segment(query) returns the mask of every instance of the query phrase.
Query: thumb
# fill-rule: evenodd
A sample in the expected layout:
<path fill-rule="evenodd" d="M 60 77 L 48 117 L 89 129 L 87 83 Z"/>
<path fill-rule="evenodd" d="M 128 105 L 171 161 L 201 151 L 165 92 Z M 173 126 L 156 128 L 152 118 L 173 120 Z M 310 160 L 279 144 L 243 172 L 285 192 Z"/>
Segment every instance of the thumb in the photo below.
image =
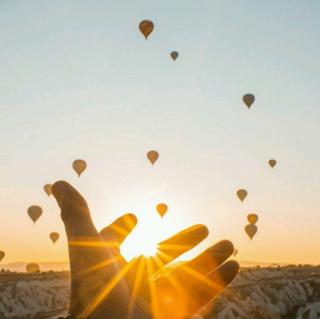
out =
<path fill-rule="evenodd" d="M 68 183 L 64 181 L 57 181 L 52 187 L 52 192 L 61 210 L 61 217 L 65 225 L 66 230 L 68 239 L 75 237 L 91 237 L 95 238 L 99 237 L 91 218 L 89 209 L 87 204 L 85 200 L 78 191 L 74 188 Z"/>

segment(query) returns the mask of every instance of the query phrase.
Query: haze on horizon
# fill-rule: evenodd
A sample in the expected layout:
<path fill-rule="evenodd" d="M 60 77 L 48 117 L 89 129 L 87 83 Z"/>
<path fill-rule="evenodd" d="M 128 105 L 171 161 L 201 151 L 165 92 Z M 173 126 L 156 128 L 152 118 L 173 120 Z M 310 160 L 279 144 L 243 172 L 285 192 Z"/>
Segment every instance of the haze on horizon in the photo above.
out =
<path fill-rule="evenodd" d="M 320 67 L 317 61 L 320 51 L 320 3 L 315 0 L 303 1 L 211 1 L 207 0 L 191 1 L 125 1 L 109 3 L 105 1 L 31 1 L 0 2 L 0 68 L 0 109 L 1 113 L 0 156 L 0 249 L 8 253 L 3 263 L 18 261 L 67 261 L 67 246 L 58 208 L 53 198 L 48 198 L 42 188 L 44 184 L 63 179 L 71 183 L 87 198 L 96 225 L 101 228 L 123 213 L 130 211 L 138 216 L 140 224 L 130 239 L 136 242 L 155 233 L 163 238 L 195 223 L 207 224 L 211 235 L 197 250 L 223 238 L 231 239 L 239 252 L 237 259 L 241 260 L 288 263 L 320 263 L 320 233 L 318 229 L 320 209 L 320 152 L 318 147 L 320 116 L 319 99 Z M 243 231 L 247 214 L 252 212 L 259 213 L 258 233 L 251 243 Z M 138 31 L 138 23 L 147 17 L 155 22 L 154 32 L 146 42 Z M 45 212 L 34 227 L 25 211 L 33 204 L 40 204 Z M 84 158 L 88 163 L 88 169 L 79 180 L 70 166 L 75 158 Z M 151 149 L 158 149 L 161 158 L 153 168 L 147 161 L 144 154 Z M 254 93 L 257 101 L 249 112 L 241 101 L 244 93 Z M 154 208 L 159 201 L 169 204 L 169 213 L 161 221 Z M 242 205 L 234 194 L 238 188 L 246 188 L 250 194 Z M 63 237 L 54 247 L 47 236 L 52 231 L 58 231 Z M 171 50 L 178 50 L 181 56 L 175 63 L 168 57 Z M 267 164 L 269 158 L 277 158 L 279 165 L 272 171 Z"/>

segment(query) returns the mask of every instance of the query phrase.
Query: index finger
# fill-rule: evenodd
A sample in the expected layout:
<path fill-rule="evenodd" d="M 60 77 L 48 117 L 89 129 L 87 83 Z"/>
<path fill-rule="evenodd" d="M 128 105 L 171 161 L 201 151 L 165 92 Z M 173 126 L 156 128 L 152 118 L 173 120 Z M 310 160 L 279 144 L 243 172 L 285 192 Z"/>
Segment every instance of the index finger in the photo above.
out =
<path fill-rule="evenodd" d="M 162 266 L 164 266 L 195 247 L 207 237 L 209 233 L 207 227 L 203 225 L 199 224 L 200 225 L 195 225 L 186 229 L 178 233 L 166 240 L 159 243 L 158 246 L 158 250 L 156 258 L 160 259 Z"/>

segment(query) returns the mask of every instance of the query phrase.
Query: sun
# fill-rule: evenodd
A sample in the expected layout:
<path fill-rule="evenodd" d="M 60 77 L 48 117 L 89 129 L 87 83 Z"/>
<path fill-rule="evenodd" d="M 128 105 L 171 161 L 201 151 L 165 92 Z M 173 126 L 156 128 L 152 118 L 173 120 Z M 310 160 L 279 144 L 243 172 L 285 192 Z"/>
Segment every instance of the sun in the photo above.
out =
<path fill-rule="evenodd" d="M 126 260 L 129 261 L 137 256 L 143 255 L 147 257 L 155 256 L 158 248 L 158 244 L 177 233 L 181 228 L 176 220 L 167 215 L 161 217 L 159 213 L 155 210 L 156 205 L 151 204 L 146 207 L 141 209 L 136 212 L 133 212 L 137 218 L 137 224 L 131 233 L 120 247 L 121 253 Z"/>
<path fill-rule="evenodd" d="M 188 214 L 181 214 L 181 212 L 186 210 L 183 206 L 162 193 L 150 194 L 144 196 L 138 191 L 128 198 L 117 197 L 109 206 L 108 211 L 119 212 L 113 216 L 113 219 L 120 218 L 118 217 L 129 213 L 135 215 L 137 219 L 137 223 L 135 227 L 132 231 L 122 243 L 120 247 L 120 252 L 125 259 L 129 261 L 138 256 L 143 255 L 147 257 L 155 256 L 158 249 L 158 244 L 166 240 L 186 228 L 190 227 L 191 222 Z M 168 210 L 165 214 L 160 214 L 157 209 L 158 203 L 166 203 Z M 123 207 L 131 207 L 127 211 L 123 211 Z"/>
<path fill-rule="evenodd" d="M 147 257 L 154 256 L 157 251 L 158 243 L 164 239 L 162 230 L 164 225 L 160 225 L 164 222 L 157 216 L 150 217 L 150 215 L 148 219 L 143 219 L 139 218 L 138 224 L 131 234 L 128 237 L 121 247 L 121 253 L 124 257 L 128 261 L 139 255 L 143 255 Z"/>

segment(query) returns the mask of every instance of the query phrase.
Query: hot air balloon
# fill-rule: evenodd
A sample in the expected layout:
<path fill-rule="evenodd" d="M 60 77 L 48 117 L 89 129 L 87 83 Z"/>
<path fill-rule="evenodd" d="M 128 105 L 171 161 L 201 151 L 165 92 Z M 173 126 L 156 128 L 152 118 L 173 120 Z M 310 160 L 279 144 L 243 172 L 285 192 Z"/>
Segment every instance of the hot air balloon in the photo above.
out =
<path fill-rule="evenodd" d="M 57 240 L 58 240 L 60 236 L 59 233 L 55 232 L 51 232 L 53 233 L 50 233 L 50 238 L 54 244 L 55 244 Z"/>
<path fill-rule="evenodd" d="M 268 160 L 270 161 L 268 162 L 271 167 L 272 168 L 273 168 L 277 165 L 277 161 L 273 159 L 270 159 L 272 160 Z"/>
<path fill-rule="evenodd" d="M 151 163 L 153 166 L 154 164 L 158 159 L 159 157 L 159 153 L 157 151 L 153 150 L 152 150 L 147 153 L 147 157 Z"/>
<path fill-rule="evenodd" d="M 236 249 L 234 249 L 233 257 L 234 255 L 235 257 L 238 253 L 238 250 Z"/>
<path fill-rule="evenodd" d="M 247 217 L 248 222 L 251 224 L 256 224 L 258 220 L 258 215 L 256 214 L 249 214 Z"/>
<path fill-rule="evenodd" d="M 145 39 L 148 39 L 148 36 L 153 32 L 154 28 L 154 23 L 152 21 L 148 20 L 144 20 L 140 22 L 139 27 L 140 30 L 143 35 L 144 35 Z"/>
<path fill-rule="evenodd" d="M 29 273 L 33 274 L 34 273 L 39 273 L 40 271 L 40 266 L 38 264 L 34 263 L 30 263 L 26 265 L 26 272 Z"/>
<path fill-rule="evenodd" d="M 87 167 L 87 163 L 83 160 L 82 159 L 78 159 L 73 162 L 73 168 L 78 175 L 80 177 L 83 172 L 84 172 Z"/>
<path fill-rule="evenodd" d="M 0 263 L 2 261 L 5 256 L 5 252 L 4 251 L 0 251 Z"/>
<path fill-rule="evenodd" d="M 175 61 L 179 56 L 179 53 L 176 51 L 172 51 L 170 54 L 171 58 Z"/>
<path fill-rule="evenodd" d="M 29 207 L 27 212 L 28 212 L 29 217 L 31 218 L 34 223 L 39 219 L 42 214 L 42 208 L 39 206 L 35 205 L 30 207 Z"/>
<path fill-rule="evenodd" d="M 166 213 L 168 209 L 168 206 L 166 204 L 162 203 L 158 204 L 156 208 L 157 210 L 157 211 L 162 218 Z"/>
<path fill-rule="evenodd" d="M 52 193 L 52 185 L 51 184 L 48 184 L 44 185 L 44 190 L 47 194 L 49 197 Z"/>
<path fill-rule="evenodd" d="M 250 109 L 255 100 L 255 96 L 252 94 L 247 94 L 243 96 L 243 101 L 249 109 Z"/>
<path fill-rule="evenodd" d="M 252 240 L 255 235 L 257 231 L 258 230 L 256 225 L 252 224 L 247 225 L 245 227 L 245 231 L 250 238 Z"/>
<path fill-rule="evenodd" d="M 243 202 L 246 198 L 248 194 L 246 190 L 245 189 L 241 189 L 237 191 L 237 195 L 239 199 Z"/>

